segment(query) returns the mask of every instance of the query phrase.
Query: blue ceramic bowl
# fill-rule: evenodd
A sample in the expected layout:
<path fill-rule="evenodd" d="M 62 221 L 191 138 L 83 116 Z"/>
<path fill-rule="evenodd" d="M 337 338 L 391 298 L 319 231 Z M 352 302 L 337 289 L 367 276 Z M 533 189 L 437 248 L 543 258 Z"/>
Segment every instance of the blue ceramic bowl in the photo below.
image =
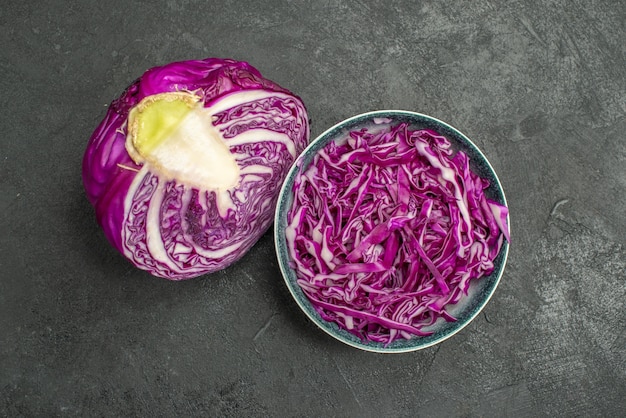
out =
<path fill-rule="evenodd" d="M 289 290 L 304 313 L 318 326 L 333 337 L 351 346 L 368 351 L 384 353 L 396 353 L 414 351 L 440 343 L 458 332 L 470 323 L 486 305 L 496 289 L 504 270 L 510 245 L 505 241 L 499 254 L 495 260 L 495 267 L 491 275 L 472 281 L 467 295 L 457 305 L 447 307 L 448 312 L 458 319 L 454 322 L 438 321 L 427 329 L 434 332 L 426 337 L 415 337 L 409 340 L 402 339 L 397 340 L 386 346 L 381 343 L 363 341 L 356 336 L 339 327 L 336 323 L 322 319 L 296 281 L 296 273 L 290 266 L 290 256 L 288 252 L 285 234 L 287 223 L 287 216 L 293 201 L 293 187 L 296 176 L 307 169 L 316 153 L 330 142 L 345 136 L 349 131 L 372 125 L 375 119 L 390 119 L 393 123 L 408 122 L 412 129 L 431 129 L 449 139 L 454 149 L 463 151 L 469 156 L 471 169 L 477 174 L 489 180 L 490 186 L 485 192 L 487 197 L 500 203 L 506 205 L 506 199 L 497 175 L 484 155 L 472 141 L 453 127 L 435 118 L 414 112 L 394 110 L 384 110 L 365 113 L 347 119 L 330 128 L 314 140 L 299 157 L 289 172 L 280 193 L 275 216 L 275 243 L 280 268 Z"/>

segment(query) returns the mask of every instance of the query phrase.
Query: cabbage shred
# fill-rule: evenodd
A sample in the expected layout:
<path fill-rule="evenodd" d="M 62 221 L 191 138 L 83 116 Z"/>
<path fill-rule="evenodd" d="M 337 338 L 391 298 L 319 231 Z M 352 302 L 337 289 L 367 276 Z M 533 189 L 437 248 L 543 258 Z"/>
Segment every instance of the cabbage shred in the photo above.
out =
<path fill-rule="evenodd" d="M 445 308 L 457 303 L 467 294 L 470 282 L 491 273 L 504 239 L 509 240 L 506 207 L 487 198 L 484 192 L 490 183 L 471 171 L 467 155 L 461 151 L 454 153 L 448 139 L 430 130 L 411 130 L 406 123 L 384 128 L 354 130 L 342 141 L 332 141 L 315 156 L 310 166 L 298 174 L 293 187 L 294 201 L 288 214 L 286 234 L 291 263 L 297 275 L 297 282 L 322 318 L 333 322 L 363 340 L 389 344 L 397 339 L 431 335 L 429 327 L 439 320 L 456 321 Z"/>

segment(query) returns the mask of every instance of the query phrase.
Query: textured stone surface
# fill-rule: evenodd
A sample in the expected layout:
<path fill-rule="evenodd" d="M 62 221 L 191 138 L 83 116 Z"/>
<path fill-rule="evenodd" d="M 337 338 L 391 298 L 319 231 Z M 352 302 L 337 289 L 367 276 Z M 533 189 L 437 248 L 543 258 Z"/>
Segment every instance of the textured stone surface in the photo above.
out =
<path fill-rule="evenodd" d="M 626 58 L 625 2 L 590 0 L 440 2 L 335 1 L 243 2 L 201 1 L 126 2 L 112 1 L 8 1 L 0 8 L 0 270 L 0 416 L 197 416 L 626 416 Z M 388 108 L 414 110 L 443 119 L 470 136 L 491 160 L 506 190 L 512 217 L 512 245 L 507 269 L 496 294 L 481 316 L 451 340 L 420 352 L 387 356 L 361 352 L 332 340 L 306 320 L 284 286 L 275 259 L 271 232 L 265 235 L 244 260 L 222 272 L 184 283 L 168 283 L 134 269 L 108 245 L 84 196 L 80 179 L 81 158 L 88 137 L 104 114 L 106 105 L 146 68 L 170 61 L 207 56 L 230 57 L 249 61 L 268 77 L 301 95 L 310 110 L 313 137 L 341 119 L 369 110 Z"/>

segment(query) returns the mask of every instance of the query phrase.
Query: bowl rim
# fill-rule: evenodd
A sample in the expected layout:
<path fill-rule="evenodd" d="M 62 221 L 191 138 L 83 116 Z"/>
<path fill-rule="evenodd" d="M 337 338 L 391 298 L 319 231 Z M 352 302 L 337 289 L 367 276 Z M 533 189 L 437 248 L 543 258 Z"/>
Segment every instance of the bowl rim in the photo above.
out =
<path fill-rule="evenodd" d="M 305 304 L 297 294 L 298 291 L 304 293 L 294 280 L 290 280 L 290 273 L 295 277 L 295 272 L 288 264 L 289 255 L 282 257 L 283 252 L 280 246 L 285 237 L 281 230 L 281 215 L 286 214 L 291 206 L 291 201 L 285 212 L 281 210 L 286 199 L 292 192 L 293 183 L 298 172 L 302 167 L 302 162 L 314 151 L 316 155 L 327 143 L 336 138 L 336 134 L 339 130 L 346 129 L 357 122 L 390 117 L 406 117 L 430 122 L 449 131 L 461 139 L 474 153 L 480 157 L 481 161 L 492 174 L 495 184 L 490 184 L 489 189 L 494 188 L 498 193 L 502 204 L 508 207 L 504 190 L 495 170 L 480 148 L 467 136 L 457 129 L 447 123 L 428 115 L 412 111 L 392 109 L 388 110 L 378 110 L 361 113 L 338 122 L 318 135 L 297 157 L 288 171 L 279 193 L 274 218 L 274 237 L 275 249 L 281 274 L 293 299 L 305 315 L 322 330 L 332 337 L 350 346 L 366 351 L 378 353 L 402 353 L 411 352 L 427 348 L 443 342 L 458 333 L 468 325 L 481 313 L 492 297 L 501 280 L 507 262 L 510 244 L 505 239 L 496 259 L 500 259 L 500 267 L 489 275 L 481 278 L 490 278 L 495 274 L 490 287 L 486 295 L 477 305 L 471 314 L 461 321 L 456 321 L 454 327 L 443 335 L 423 343 L 418 342 L 425 337 L 416 337 L 408 341 L 415 341 L 415 344 L 399 347 L 384 346 L 379 344 L 372 347 L 371 343 L 354 341 L 339 333 L 328 328 L 334 324 L 314 315 L 309 311 L 314 309 L 310 303 Z M 510 212 L 506 217 L 510 235 Z M 458 140 L 449 138 L 450 142 Z M 304 298 L 309 301 L 305 294 Z M 340 329 L 338 331 L 348 332 Z"/>

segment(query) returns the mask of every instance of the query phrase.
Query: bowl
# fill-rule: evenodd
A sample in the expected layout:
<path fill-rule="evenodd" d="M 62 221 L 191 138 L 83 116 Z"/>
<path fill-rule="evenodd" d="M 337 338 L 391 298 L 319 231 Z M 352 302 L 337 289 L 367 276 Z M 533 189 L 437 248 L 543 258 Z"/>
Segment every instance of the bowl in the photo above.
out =
<path fill-rule="evenodd" d="M 485 191 L 486 197 L 506 206 L 506 199 L 500 182 L 493 168 L 479 148 L 464 134 L 446 123 L 432 117 L 414 112 L 398 110 L 382 110 L 360 114 L 347 119 L 331 127 L 313 140 L 292 166 L 288 174 L 280 192 L 275 215 L 275 243 L 280 269 L 288 288 L 296 303 L 310 320 L 329 335 L 350 346 L 367 351 L 383 353 L 398 353 L 414 351 L 435 345 L 453 336 L 469 324 L 484 308 L 494 293 L 502 276 L 508 255 L 509 243 L 505 240 L 499 253 L 494 262 L 494 268 L 491 274 L 472 281 L 467 294 L 456 305 L 448 306 L 447 311 L 457 319 L 453 322 L 439 321 L 427 329 L 433 333 L 428 336 L 396 340 L 388 344 L 361 340 L 360 338 L 341 328 L 336 323 L 324 320 L 315 309 L 297 282 L 296 272 L 290 265 L 290 259 L 286 239 L 287 215 L 292 205 L 294 181 L 299 173 L 306 170 L 316 154 L 330 142 L 345 136 L 348 132 L 381 120 L 389 120 L 393 123 L 408 123 L 412 129 L 430 129 L 448 138 L 454 151 L 464 151 L 469 157 L 471 171 L 490 181 L 490 185 Z"/>

